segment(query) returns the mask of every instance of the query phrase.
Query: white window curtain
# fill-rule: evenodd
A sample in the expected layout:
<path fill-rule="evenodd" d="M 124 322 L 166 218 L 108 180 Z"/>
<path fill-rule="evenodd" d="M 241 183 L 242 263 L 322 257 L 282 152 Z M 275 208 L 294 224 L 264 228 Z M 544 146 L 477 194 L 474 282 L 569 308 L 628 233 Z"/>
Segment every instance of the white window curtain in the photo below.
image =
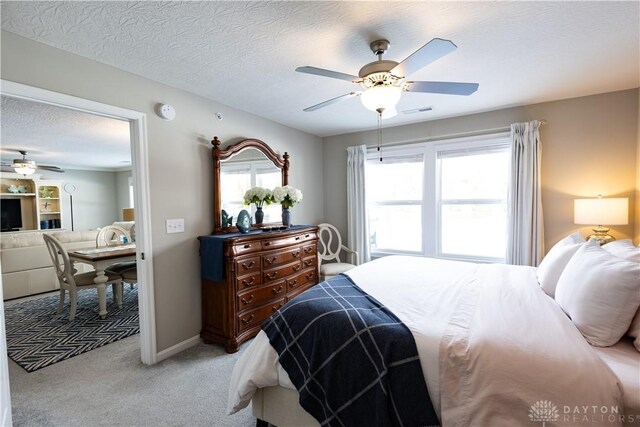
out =
<path fill-rule="evenodd" d="M 543 215 L 541 197 L 541 143 L 539 134 L 540 120 L 526 123 L 515 123 L 511 125 L 512 150 L 511 163 L 511 179 L 508 203 L 508 238 L 506 262 L 510 264 L 536 266 L 541 262 L 544 252 Z"/>
<path fill-rule="evenodd" d="M 366 209 L 365 184 L 365 169 L 367 153 L 366 145 L 347 147 L 347 204 L 348 246 L 359 254 L 360 263 L 370 261 L 370 253 L 368 237 L 368 223 Z"/>

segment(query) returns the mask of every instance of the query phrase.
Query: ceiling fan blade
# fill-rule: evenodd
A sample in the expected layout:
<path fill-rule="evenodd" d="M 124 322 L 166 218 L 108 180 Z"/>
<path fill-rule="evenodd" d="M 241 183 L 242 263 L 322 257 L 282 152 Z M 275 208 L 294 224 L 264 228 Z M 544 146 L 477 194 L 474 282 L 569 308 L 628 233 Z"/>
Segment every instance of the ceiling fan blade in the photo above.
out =
<path fill-rule="evenodd" d="M 327 77 L 332 78 L 344 80 L 352 82 L 359 80 L 359 77 L 352 75 L 344 73 L 323 69 L 315 67 L 307 66 L 299 67 L 294 71 Z"/>
<path fill-rule="evenodd" d="M 400 63 L 389 72 L 394 75 L 403 78 L 415 72 L 442 57 L 454 51 L 457 47 L 454 43 L 449 40 L 434 38 L 416 51 Z"/>
<path fill-rule="evenodd" d="M 475 83 L 449 82 L 421 81 L 410 81 L 406 90 L 410 92 L 417 92 L 432 93 L 456 95 L 469 95 L 477 91 L 479 84 Z"/>
<path fill-rule="evenodd" d="M 53 172 L 64 173 L 65 171 L 60 168 L 56 166 L 36 165 L 36 169 L 40 169 L 49 171 Z"/>
<path fill-rule="evenodd" d="M 306 108 L 302 111 L 308 112 L 309 111 L 314 111 L 327 106 L 335 103 L 355 96 L 358 96 L 362 93 L 357 91 L 355 92 L 351 92 L 347 94 L 342 95 L 314 105 Z"/>

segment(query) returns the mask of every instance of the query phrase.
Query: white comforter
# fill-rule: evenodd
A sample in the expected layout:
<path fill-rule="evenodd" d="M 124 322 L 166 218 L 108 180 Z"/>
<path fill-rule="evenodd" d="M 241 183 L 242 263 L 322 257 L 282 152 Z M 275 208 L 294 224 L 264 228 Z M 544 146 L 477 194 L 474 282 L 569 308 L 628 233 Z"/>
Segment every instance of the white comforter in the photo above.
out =
<path fill-rule="evenodd" d="M 390 309 L 407 325 L 414 335 L 425 379 L 434 406 L 444 426 L 478 425 L 541 425 L 531 421 L 545 421 L 547 425 L 607 424 L 620 425 L 619 420 L 602 419 L 603 408 L 622 413 L 621 392 L 615 376 L 594 352 L 557 304 L 538 287 L 534 268 L 503 265 L 486 265 L 416 257 L 393 256 L 379 259 L 352 269 L 347 273 L 357 285 Z M 232 377 L 228 408 L 232 413 L 246 406 L 257 388 L 279 385 L 294 389 L 286 373 L 277 362 L 277 354 L 262 331 L 237 362 Z M 537 408 L 532 408 L 536 403 L 553 405 L 545 416 Z"/>

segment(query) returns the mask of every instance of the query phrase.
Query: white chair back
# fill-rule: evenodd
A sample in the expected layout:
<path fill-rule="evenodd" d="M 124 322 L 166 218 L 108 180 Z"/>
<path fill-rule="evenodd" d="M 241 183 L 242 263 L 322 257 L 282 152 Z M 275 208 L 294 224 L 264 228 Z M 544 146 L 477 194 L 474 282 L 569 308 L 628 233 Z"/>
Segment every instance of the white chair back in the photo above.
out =
<path fill-rule="evenodd" d="M 53 264 L 61 289 L 70 289 L 75 288 L 75 282 L 73 277 L 76 272 L 70 260 L 67 252 L 58 239 L 48 234 L 44 233 L 43 236 L 47 249 L 52 260 Z"/>
<path fill-rule="evenodd" d="M 131 236 L 128 231 L 121 227 L 116 225 L 109 225 L 101 228 L 96 237 L 96 247 L 98 248 L 103 247 L 118 246 L 123 244 L 122 237 L 125 237 L 127 242 L 131 242 Z"/>
<path fill-rule="evenodd" d="M 343 246 L 340 234 L 336 227 L 327 223 L 318 224 L 318 236 L 319 240 L 318 245 L 318 254 L 321 263 L 324 261 L 331 261 L 340 262 L 340 252 Z"/>

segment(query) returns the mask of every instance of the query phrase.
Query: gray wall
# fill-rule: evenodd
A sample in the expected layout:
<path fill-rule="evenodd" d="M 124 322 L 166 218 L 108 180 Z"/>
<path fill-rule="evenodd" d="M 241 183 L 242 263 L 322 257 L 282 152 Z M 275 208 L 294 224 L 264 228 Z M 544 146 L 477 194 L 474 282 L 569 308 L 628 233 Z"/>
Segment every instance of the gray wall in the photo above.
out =
<path fill-rule="evenodd" d="M 129 179 L 132 175 L 132 171 L 122 171 L 116 173 L 117 208 L 118 212 L 118 221 L 122 221 L 122 209 L 126 208 L 133 207 L 129 199 Z"/>
<path fill-rule="evenodd" d="M 490 112 L 383 129 L 383 143 L 430 139 L 445 135 L 506 127 L 515 122 L 546 119 L 547 123 L 540 131 L 543 146 L 542 165 L 542 193 L 545 227 L 545 242 L 547 251 L 556 242 L 572 231 L 580 230 L 584 236 L 592 233 L 589 227 L 579 227 L 573 224 L 573 202 L 574 198 L 595 197 L 600 194 L 610 197 L 628 197 L 630 205 L 629 225 L 612 227 L 611 234 L 618 238 L 632 238 L 634 234 L 634 211 L 637 163 L 639 90 L 635 89 L 611 93 L 505 109 Z M 374 146 L 377 142 L 376 131 L 367 131 L 324 138 L 324 220 L 337 226 L 346 237 L 346 147 L 363 144 Z"/>
<path fill-rule="evenodd" d="M 117 202 L 116 172 L 110 172 L 74 170 L 66 169 L 64 174 L 43 171 L 42 179 L 59 180 L 65 184 L 70 183 L 76 186 L 76 190 L 73 194 L 73 222 L 75 230 L 82 230 L 93 229 L 107 225 L 119 220 Z M 61 194 L 63 213 L 63 220 L 66 229 L 71 230 L 71 196 L 63 190 Z"/>
<path fill-rule="evenodd" d="M 171 87 L 3 31 L 1 41 L 2 79 L 46 89 L 146 113 L 147 119 L 151 214 L 157 337 L 157 350 L 161 351 L 199 334 L 201 326 L 200 305 L 200 265 L 197 236 L 209 234 L 213 228 L 212 207 L 212 163 L 210 155 L 210 140 L 216 135 L 224 144 L 251 137 L 263 140 L 280 152 L 288 151 L 291 156 L 290 184 L 301 189 L 305 197 L 303 202 L 294 208 L 295 222 L 314 224 L 321 220 L 323 187 L 322 144 L 319 138 Z M 160 102 L 172 104 L 177 113 L 175 120 L 169 122 L 156 117 L 153 106 Z M 185 218 L 185 233 L 165 234 L 165 219 Z M 218 121 L 214 115 L 217 111 L 223 113 L 224 121 Z"/>

